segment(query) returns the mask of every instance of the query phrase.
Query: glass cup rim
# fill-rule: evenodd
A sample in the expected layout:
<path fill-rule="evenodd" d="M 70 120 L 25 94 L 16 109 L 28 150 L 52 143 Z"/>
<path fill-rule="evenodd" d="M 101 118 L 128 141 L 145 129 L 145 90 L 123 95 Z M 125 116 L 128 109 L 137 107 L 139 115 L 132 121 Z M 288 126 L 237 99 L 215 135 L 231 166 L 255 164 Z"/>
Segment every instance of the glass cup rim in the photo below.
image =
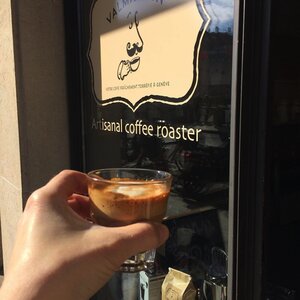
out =
<path fill-rule="evenodd" d="M 167 182 L 172 179 L 172 175 L 169 172 L 161 170 L 154 169 L 140 168 L 134 168 L 122 167 L 118 168 L 101 168 L 92 170 L 87 173 L 88 177 L 92 180 L 96 182 L 100 182 L 112 184 L 123 185 L 143 185 L 164 183 Z M 144 180 L 138 181 L 134 180 L 130 181 L 130 180 L 125 181 L 119 180 L 121 181 L 114 181 L 107 179 L 102 178 L 96 175 L 95 173 L 101 171 L 127 171 L 125 170 L 131 171 L 152 172 L 158 172 L 164 174 L 164 178 L 149 180 Z"/>

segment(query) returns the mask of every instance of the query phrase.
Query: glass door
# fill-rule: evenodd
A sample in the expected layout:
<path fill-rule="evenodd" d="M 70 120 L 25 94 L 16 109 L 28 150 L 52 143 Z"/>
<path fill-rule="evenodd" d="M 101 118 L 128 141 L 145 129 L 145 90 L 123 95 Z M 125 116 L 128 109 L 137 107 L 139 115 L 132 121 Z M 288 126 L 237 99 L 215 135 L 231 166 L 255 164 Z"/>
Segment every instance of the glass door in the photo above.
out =
<path fill-rule="evenodd" d="M 234 222 L 229 221 L 232 207 L 229 203 L 230 175 L 230 154 L 233 143 L 231 137 L 234 132 L 231 123 L 236 117 L 232 115 L 234 101 L 233 81 L 238 71 L 237 59 L 238 19 L 238 3 L 231 0 L 88 0 L 82 1 L 78 0 L 76 4 L 78 27 L 77 43 L 80 64 L 72 67 L 79 69 L 80 78 L 78 82 L 82 113 L 83 164 L 82 169 L 86 171 L 107 167 L 134 167 L 167 170 L 174 176 L 166 223 L 172 233 L 166 244 L 158 253 L 155 272 L 130 275 L 117 274 L 96 297 L 100 299 L 148 299 L 155 288 L 144 289 L 143 283 L 151 284 L 156 280 L 163 281 L 170 267 L 190 275 L 199 297 L 206 297 L 213 292 L 213 286 L 218 285 L 223 294 L 227 293 L 228 257 L 232 262 L 232 234 L 228 233 L 235 228 Z"/>

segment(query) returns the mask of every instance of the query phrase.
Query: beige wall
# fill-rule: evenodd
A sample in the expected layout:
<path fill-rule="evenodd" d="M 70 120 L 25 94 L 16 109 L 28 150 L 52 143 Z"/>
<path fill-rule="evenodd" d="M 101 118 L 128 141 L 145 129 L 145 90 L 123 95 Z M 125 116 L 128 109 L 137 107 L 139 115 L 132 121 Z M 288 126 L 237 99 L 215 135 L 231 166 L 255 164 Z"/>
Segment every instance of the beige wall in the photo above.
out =
<path fill-rule="evenodd" d="M 0 0 L 0 203 L 3 253 L 5 266 L 12 247 L 17 223 L 24 204 L 29 194 L 62 169 L 70 167 L 67 100 L 65 60 L 63 0 L 45 0 L 41 1 L 29 0 L 16 1 Z"/>
<path fill-rule="evenodd" d="M 11 22 L 11 18 L 10 1 L 6 0 L 0 0 L 0 91 L 0 204 L 3 254 L 5 262 L 11 249 L 17 221 L 22 210 L 21 193 L 21 176 L 20 159 L 18 125 L 16 94 L 15 74 L 14 70 L 13 43 L 13 38 Z"/>

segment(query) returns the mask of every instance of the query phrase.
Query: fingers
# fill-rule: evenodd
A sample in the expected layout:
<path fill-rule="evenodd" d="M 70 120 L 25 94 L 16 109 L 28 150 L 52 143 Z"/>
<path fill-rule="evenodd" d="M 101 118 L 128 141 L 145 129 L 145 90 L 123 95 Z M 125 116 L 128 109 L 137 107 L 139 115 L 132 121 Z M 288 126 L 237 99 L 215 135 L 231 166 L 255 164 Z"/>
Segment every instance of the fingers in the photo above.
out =
<path fill-rule="evenodd" d="M 68 203 L 71 208 L 79 215 L 83 218 L 85 219 L 90 218 L 90 202 L 88 197 L 76 194 L 74 194 L 68 199 Z"/>
<path fill-rule="evenodd" d="M 67 200 L 74 194 L 78 194 L 87 195 L 87 184 L 88 178 L 86 174 L 80 172 L 69 170 L 64 170 L 54 177 L 44 186 L 33 192 L 27 201 L 25 209 L 26 211 L 33 207 L 39 206 L 46 204 L 59 204 L 58 208 L 59 207 L 68 206 Z"/>
<path fill-rule="evenodd" d="M 126 258 L 137 253 L 146 251 L 146 250 L 158 248 L 161 245 L 166 241 L 169 235 L 168 229 L 165 225 L 158 223 L 153 223 L 141 222 L 122 227 L 114 228 L 117 231 L 120 238 L 120 247 Z"/>
<path fill-rule="evenodd" d="M 86 174 L 80 172 L 69 170 L 64 170 L 54 177 L 48 183 L 43 189 L 53 196 L 58 199 L 62 199 L 67 200 L 71 195 L 75 194 L 79 194 L 86 195 L 87 193 L 87 181 L 88 179 Z"/>

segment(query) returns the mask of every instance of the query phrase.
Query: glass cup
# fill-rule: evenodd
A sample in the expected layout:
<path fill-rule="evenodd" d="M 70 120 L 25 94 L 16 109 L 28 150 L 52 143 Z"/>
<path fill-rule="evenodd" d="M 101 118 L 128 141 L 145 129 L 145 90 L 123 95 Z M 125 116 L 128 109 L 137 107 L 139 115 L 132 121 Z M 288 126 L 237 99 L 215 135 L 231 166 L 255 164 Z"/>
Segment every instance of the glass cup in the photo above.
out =
<path fill-rule="evenodd" d="M 122 226 L 134 223 L 140 221 L 151 220 L 149 221 L 161 222 L 165 216 L 167 208 L 167 201 L 169 196 L 172 179 L 172 175 L 164 171 L 156 170 L 132 168 L 113 168 L 109 169 L 101 169 L 92 171 L 88 173 L 90 179 L 88 184 L 89 196 L 91 200 L 91 218 L 95 223 L 106 226 Z M 120 271 L 125 272 L 136 272 L 149 269 L 153 266 L 155 255 L 155 250 L 153 249 L 143 253 L 139 253 L 127 259 L 121 266 Z"/>

